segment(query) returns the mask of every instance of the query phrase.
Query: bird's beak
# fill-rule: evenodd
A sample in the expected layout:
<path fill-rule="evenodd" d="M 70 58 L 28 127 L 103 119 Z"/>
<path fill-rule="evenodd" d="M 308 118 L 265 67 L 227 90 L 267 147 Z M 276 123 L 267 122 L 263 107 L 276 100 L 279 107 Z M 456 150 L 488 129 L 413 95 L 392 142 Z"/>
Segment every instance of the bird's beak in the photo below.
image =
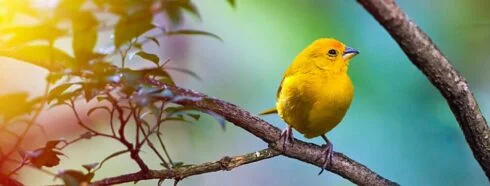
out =
<path fill-rule="evenodd" d="M 350 47 L 346 47 L 346 48 L 342 56 L 344 60 L 349 60 L 358 54 L 359 54 L 359 51 Z"/>

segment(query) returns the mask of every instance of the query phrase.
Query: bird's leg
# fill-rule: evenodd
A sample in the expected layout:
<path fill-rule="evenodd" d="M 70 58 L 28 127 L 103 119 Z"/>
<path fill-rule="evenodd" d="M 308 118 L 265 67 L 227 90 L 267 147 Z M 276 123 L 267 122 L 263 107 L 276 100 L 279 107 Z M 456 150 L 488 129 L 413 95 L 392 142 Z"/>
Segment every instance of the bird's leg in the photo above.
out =
<path fill-rule="evenodd" d="M 318 175 L 322 174 L 322 173 L 326 168 L 328 164 L 332 162 L 333 152 L 333 145 L 328 139 L 325 135 L 320 136 L 325 140 L 326 144 L 324 145 L 324 149 L 322 150 L 321 155 L 318 159 L 325 157 L 325 161 L 323 165 L 321 170 Z"/>
<path fill-rule="evenodd" d="M 288 127 L 282 131 L 280 140 L 281 138 L 283 141 L 283 151 L 287 150 L 286 149 L 286 144 L 289 143 L 293 143 L 294 141 L 293 133 L 292 128 L 289 124 Z"/>

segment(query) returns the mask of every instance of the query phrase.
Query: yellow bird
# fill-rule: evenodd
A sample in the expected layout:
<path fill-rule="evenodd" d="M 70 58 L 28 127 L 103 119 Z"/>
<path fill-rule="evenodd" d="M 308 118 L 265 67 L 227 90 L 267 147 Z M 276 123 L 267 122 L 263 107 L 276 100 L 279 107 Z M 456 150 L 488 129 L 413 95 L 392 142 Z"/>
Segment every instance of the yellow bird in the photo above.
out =
<path fill-rule="evenodd" d="M 276 108 L 270 109 L 261 113 L 261 115 L 276 113 L 288 124 L 287 129 L 283 131 L 282 136 L 284 148 L 287 143 L 294 139 L 292 135 L 292 127 L 307 138 L 312 138 L 320 136 L 325 140 L 326 144 L 323 151 L 325 158 L 325 162 L 319 174 L 321 174 L 331 160 L 333 153 L 333 145 L 325 135 L 328 132 L 340 123 L 347 111 L 353 98 L 354 90 L 351 80 L 347 73 L 350 60 L 360 52 L 345 45 L 339 41 L 331 38 L 323 38 L 315 41 L 300 53 L 297 56 L 284 74 L 282 81 L 277 91 L 277 97 Z"/>

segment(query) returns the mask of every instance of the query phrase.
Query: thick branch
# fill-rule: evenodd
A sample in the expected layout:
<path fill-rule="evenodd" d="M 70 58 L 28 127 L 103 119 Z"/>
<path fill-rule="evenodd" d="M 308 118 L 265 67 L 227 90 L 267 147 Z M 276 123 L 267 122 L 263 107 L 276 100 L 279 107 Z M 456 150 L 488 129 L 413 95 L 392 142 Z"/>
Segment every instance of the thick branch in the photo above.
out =
<path fill-rule="evenodd" d="M 175 96 L 181 98 L 174 101 L 180 104 L 214 112 L 224 117 L 229 121 L 242 128 L 269 144 L 269 146 L 279 151 L 283 151 L 282 145 L 276 145 L 277 140 L 280 139 L 281 130 L 273 126 L 262 119 L 253 115 L 237 106 L 218 99 L 209 97 L 203 94 L 187 89 L 166 85 L 162 83 L 152 81 L 151 83 L 162 88 L 170 90 Z M 335 152 L 333 158 L 332 164 L 327 167 L 328 170 L 337 174 L 359 185 L 398 185 L 398 184 L 382 177 L 365 166 L 349 158 L 341 153 Z M 295 139 L 293 144 L 286 149 L 282 154 L 288 157 L 300 160 L 307 163 L 320 167 L 322 167 L 324 160 L 322 153 L 322 147 L 311 143 L 307 143 L 297 139 Z"/>
<path fill-rule="evenodd" d="M 408 17 L 396 4 L 393 0 L 357 0 L 362 6 L 374 16 L 375 19 L 387 30 L 400 46 L 413 63 L 426 75 L 429 80 L 441 93 L 445 97 L 465 136 L 467 142 L 471 148 L 474 156 L 490 180 L 490 131 L 485 119 L 482 115 L 478 105 L 464 77 L 450 64 L 448 60 L 426 34 L 413 22 Z"/>
<path fill-rule="evenodd" d="M 92 185 L 96 186 L 107 185 L 112 185 L 143 180 L 156 179 L 162 180 L 167 179 L 174 179 L 178 181 L 191 176 L 207 173 L 221 171 L 229 171 L 239 166 L 251 163 L 270 158 L 280 155 L 278 151 L 269 148 L 260 151 L 254 152 L 239 156 L 231 157 L 224 157 L 218 161 L 205 163 L 198 165 L 194 165 L 175 169 L 163 170 L 159 171 L 155 170 L 143 171 L 135 173 L 123 175 L 115 177 L 109 178 L 94 182 Z"/>

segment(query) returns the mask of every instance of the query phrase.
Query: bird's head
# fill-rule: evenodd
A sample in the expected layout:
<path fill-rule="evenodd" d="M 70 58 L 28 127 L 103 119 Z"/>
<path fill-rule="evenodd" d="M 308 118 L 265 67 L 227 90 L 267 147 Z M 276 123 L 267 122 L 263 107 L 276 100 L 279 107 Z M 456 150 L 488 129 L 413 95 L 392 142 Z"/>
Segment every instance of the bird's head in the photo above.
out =
<path fill-rule="evenodd" d="M 295 61 L 299 62 L 301 66 L 306 67 L 305 69 L 313 70 L 314 68 L 318 69 L 332 73 L 339 72 L 347 72 L 348 67 L 350 59 L 359 54 L 359 51 L 347 46 L 341 42 L 335 39 L 329 38 L 323 38 L 315 41 L 300 53 Z"/>

